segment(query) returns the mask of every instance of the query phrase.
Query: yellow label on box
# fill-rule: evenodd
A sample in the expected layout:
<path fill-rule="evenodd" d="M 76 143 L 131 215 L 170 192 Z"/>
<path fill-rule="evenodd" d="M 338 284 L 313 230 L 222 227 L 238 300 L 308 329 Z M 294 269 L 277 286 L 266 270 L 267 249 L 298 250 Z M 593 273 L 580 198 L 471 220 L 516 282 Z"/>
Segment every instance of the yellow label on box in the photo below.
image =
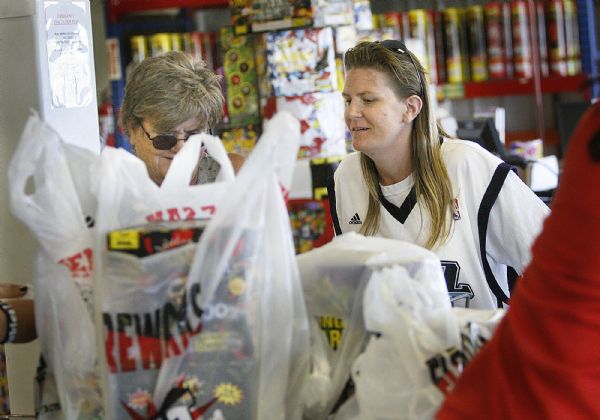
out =
<path fill-rule="evenodd" d="M 316 200 L 320 200 L 328 195 L 328 192 L 327 187 L 321 187 L 319 188 L 315 188 L 314 191 L 314 195 Z"/>
<path fill-rule="evenodd" d="M 139 241 L 139 232 L 135 230 L 125 230 L 123 231 L 111 232 L 109 235 L 109 249 L 118 250 L 128 250 L 139 249 L 140 246 Z"/>

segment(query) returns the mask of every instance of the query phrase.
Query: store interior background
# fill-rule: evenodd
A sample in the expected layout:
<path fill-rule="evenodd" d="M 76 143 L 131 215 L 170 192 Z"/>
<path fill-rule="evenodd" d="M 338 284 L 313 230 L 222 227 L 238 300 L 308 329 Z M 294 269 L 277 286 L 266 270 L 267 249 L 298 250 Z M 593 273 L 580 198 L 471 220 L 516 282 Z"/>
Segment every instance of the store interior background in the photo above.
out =
<path fill-rule="evenodd" d="M 0 0 L 0 171 L 3 175 L 0 179 L 0 224 L 2 228 L 0 236 L 0 282 L 31 283 L 32 273 L 32 262 L 36 245 L 28 229 L 10 213 L 7 172 L 9 164 L 30 111 L 37 103 L 34 44 L 32 15 L 6 19 L 2 15 L 6 4 L 13 0 Z M 39 347 L 35 341 L 31 344 L 7 346 L 8 370 L 12 413 L 33 413 L 33 380 Z M 505 107 L 507 130 L 516 131 L 534 130 L 536 117 L 532 96 L 511 96 L 457 100 L 452 102 L 452 112 L 457 116 L 464 117 L 472 115 L 475 110 L 496 106 Z M 93 38 L 97 99 L 100 104 L 103 91 L 109 88 L 109 81 L 106 48 L 106 25 L 104 0 L 90 0 Z M 544 95 L 544 127 L 555 127 L 554 101 L 556 97 Z M 577 92 L 560 93 L 561 101 L 580 100 L 582 95 Z M 25 9 L 32 4 L 33 0 L 22 0 Z M 224 15 L 228 10 L 221 10 Z"/>

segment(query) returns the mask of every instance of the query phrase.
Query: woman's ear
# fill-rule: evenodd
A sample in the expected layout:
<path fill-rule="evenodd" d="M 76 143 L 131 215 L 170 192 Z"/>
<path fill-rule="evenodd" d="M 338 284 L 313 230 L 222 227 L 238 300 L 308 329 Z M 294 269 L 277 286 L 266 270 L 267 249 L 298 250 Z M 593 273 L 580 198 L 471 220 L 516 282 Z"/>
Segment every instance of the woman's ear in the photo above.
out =
<path fill-rule="evenodd" d="M 403 119 L 405 123 L 412 122 L 416 118 L 421 111 L 423 104 L 422 99 L 416 95 L 412 95 L 405 100 L 406 108 Z"/>
<path fill-rule="evenodd" d="M 135 151 L 135 146 L 139 139 L 137 134 L 137 130 L 139 130 L 139 127 L 135 127 L 132 123 L 128 123 L 128 134 L 129 132 L 128 138 L 131 148 L 132 146 L 132 151 Z"/>

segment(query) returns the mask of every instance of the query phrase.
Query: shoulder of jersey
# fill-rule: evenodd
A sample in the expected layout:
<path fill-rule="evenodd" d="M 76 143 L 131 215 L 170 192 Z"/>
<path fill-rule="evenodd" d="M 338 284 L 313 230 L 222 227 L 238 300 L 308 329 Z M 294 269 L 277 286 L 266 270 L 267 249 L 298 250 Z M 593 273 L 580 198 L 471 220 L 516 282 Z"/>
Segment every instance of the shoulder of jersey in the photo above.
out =
<path fill-rule="evenodd" d="M 499 157 L 495 156 L 484 149 L 478 144 L 472 141 L 456 139 L 445 139 L 442 145 L 442 156 L 449 171 L 456 169 L 468 167 L 485 167 L 489 169 L 493 169 L 502 161 Z"/>
<path fill-rule="evenodd" d="M 446 155 L 456 153 L 463 155 L 467 154 L 475 156 L 480 155 L 484 156 L 490 154 L 486 150 L 477 143 L 473 141 L 458 139 L 444 139 L 444 141 L 442 144 L 442 152 Z"/>

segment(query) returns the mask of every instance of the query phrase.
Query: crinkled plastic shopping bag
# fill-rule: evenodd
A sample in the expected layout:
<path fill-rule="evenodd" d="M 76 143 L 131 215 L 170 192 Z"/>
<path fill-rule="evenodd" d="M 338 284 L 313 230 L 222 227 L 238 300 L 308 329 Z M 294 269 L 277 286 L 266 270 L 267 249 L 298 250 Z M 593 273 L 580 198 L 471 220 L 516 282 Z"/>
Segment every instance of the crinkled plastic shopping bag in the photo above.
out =
<path fill-rule="evenodd" d="M 366 349 L 356 360 L 352 368 L 352 375 L 356 388 L 355 398 L 339 411 L 338 419 L 432 419 L 447 393 L 452 387 L 468 361 L 490 337 L 503 314 L 503 310 L 480 310 L 451 308 L 443 275 L 435 255 L 422 248 L 419 258 L 410 266 L 398 266 L 386 268 L 374 274 L 365 290 L 364 301 L 364 316 L 366 329 L 371 333 Z M 437 264 L 438 270 L 421 270 L 425 262 L 433 268 Z"/>
<path fill-rule="evenodd" d="M 363 320 L 363 294 L 366 286 L 373 277 L 383 270 L 417 270 L 425 277 L 435 277 L 440 271 L 439 261 L 417 246 L 395 240 L 363 236 L 352 232 L 336 237 L 331 243 L 297 257 L 306 301 L 311 333 L 311 368 L 305 412 L 306 419 L 326 419 L 338 401 L 345 396 L 341 395 L 350 377 L 352 363 L 364 348 L 369 336 Z M 439 289 L 441 302 L 449 299 L 442 283 L 443 289 Z"/>
<path fill-rule="evenodd" d="M 161 407 L 155 406 L 152 400 L 155 386 L 163 360 L 184 353 L 188 339 L 200 333 L 200 324 L 192 325 L 187 321 L 185 309 L 198 294 L 185 295 L 185 287 L 196 244 L 204 229 L 205 221 L 155 223 L 142 227 L 112 231 L 107 235 L 103 263 L 102 323 L 104 328 L 104 339 L 108 384 L 107 389 L 112 418 L 148 418 L 161 414 Z"/>
<path fill-rule="evenodd" d="M 226 193 L 215 200 L 216 213 L 206 223 L 196 245 L 184 245 L 142 258 L 103 252 L 101 275 L 97 279 L 104 291 L 100 307 L 104 320 L 102 327 L 106 350 L 108 388 L 107 403 L 112 418 L 233 418 L 256 419 L 299 418 L 301 392 L 307 369 L 308 331 L 289 224 L 280 184 L 289 185 L 290 170 L 297 152 L 299 129 L 297 122 L 288 115 L 278 114 L 270 121 L 256 147 L 234 181 L 226 182 Z M 132 212 L 126 209 L 119 209 L 103 222 L 99 211 L 99 223 L 106 233 L 123 224 L 138 222 L 153 212 L 148 203 L 153 200 L 164 208 L 175 208 L 170 204 L 176 200 L 180 209 L 188 205 L 183 200 L 194 200 L 198 189 L 190 188 L 185 197 L 140 200 L 135 217 L 121 216 L 118 212 Z"/>
<path fill-rule="evenodd" d="M 99 201 L 96 224 L 96 248 L 98 252 L 96 261 L 95 286 L 101 318 L 97 323 L 100 335 L 104 384 L 106 415 L 116 419 L 137 417 L 141 413 L 151 418 L 159 408 L 153 407 L 152 396 L 162 361 L 173 354 L 181 354 L 183 347 L 172 342 L 170 334 L 173 321 L 176 327 L 181 303 L 175 304 L 172 299 L 181 300 L 193 254 L 194 247 L 206 223 L 217 212 L 217 204 L 234 178 L 233 167 L 219 138 L 205 134 L 190 137 L 183 148 L 177 153 L 161 185 L 157 186 L 149 176 L 144 162 L 122 149 L 104 149 L 100 161 L 100 176 L 92 187 Z M 190 186 L 192 175 L 205 151 L 221 165 L 217 182 Z"/>
<path fill-rule="evenodd" d="M 98 205 L 96 227 L 101 243 L 108 231 L 156 222 L 209 219 L 216 213 L 216 204 L 228 189 L 227 184 L 234 179 L 232 165 L 219 138 L 204 134 L 190 136 L 181 150 L 176 154 L 161 186 L 156 185 L 149 176 L 143 161 L 122 149 L 104 148 L 101 157 L 101 175 L 94 184 L 93 188 L 98 198 Z M 217 182 L 190 186 L 190 181 L 198 163 L 203 147 L 221 165 Z"/>
<path fill-rule="evenodd" d="M 214 401 L 206 413 L 206 418 L 285 419 L 299 419 L 301 412 L 301 396 L 308 369 L 308 329 L 288 216 L 281 190 L 288 183 L 298 147 L 299 126 L 296 120 L 287 113 L 278 113 L 267 125 L 261 138 L 224 199 L 219 204 L 219 211 L 207 226 L 200 240 L 186 287 L 189 293 L 199 287 L 199 306 L 213 316 L 201 318 L 202 329 L 210 335 L 199 334 L 195 343 L 189 343 L 187 354 L 169 359 L 163 365 L 155 395 L 156 401 L 163 401 L 179 387 L 178 378 L 194 376 L 207 387 Z M 188 307 L 188 320 L 197 319 L 192 307 Z M 211 401 L 201 400 L 200 405 Z"/>
<path fill-rule="evenodd" d="M 31 115 L 27 123 L 9 167 L 9 177 L 12 212 L 29 227 L 38 241 L 39 250 L 35 263 L 34 275 L 36 324 L 42 355 L 49 369 L 41 378 L 41 405 L 38 409 L 40 418 L 61 418 L 63 414 L 68 419 L 97 417 L 101 414 L 102 404 L 96 368 L 96 349 L 93 319 L 92 263 L 93 234 L 96 200 L 89 187 L 90 180 L 97 177 L 96 166 L 99 157 L 91 152 L 63 142 L 58 135 L 35 115 Z"/>

